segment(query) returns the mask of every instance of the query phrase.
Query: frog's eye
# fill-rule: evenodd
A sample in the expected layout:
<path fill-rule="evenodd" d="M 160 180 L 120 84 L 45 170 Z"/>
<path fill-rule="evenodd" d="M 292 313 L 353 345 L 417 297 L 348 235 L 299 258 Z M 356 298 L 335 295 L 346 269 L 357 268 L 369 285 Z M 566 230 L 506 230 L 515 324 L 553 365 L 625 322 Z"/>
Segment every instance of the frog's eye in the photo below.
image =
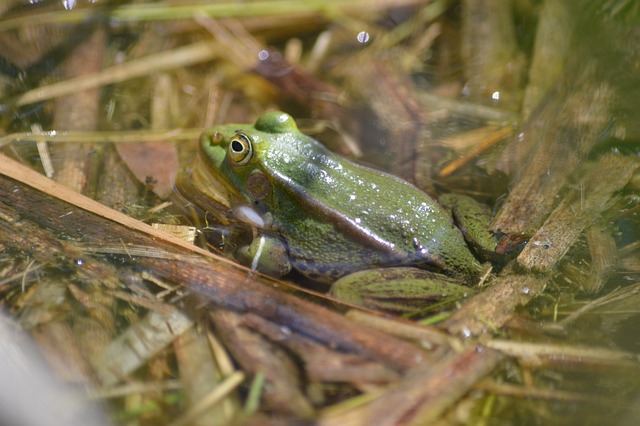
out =
<path fill-rule="evenodd" d="M 240 133 L 232 138 L 229 144 L 229 148 L 228 152 L 231 159 L 235 164 L 239 165 L 243 165 L 248 163 L 251 158 L 253 152 L 251 139 L 247 135 Z"/>

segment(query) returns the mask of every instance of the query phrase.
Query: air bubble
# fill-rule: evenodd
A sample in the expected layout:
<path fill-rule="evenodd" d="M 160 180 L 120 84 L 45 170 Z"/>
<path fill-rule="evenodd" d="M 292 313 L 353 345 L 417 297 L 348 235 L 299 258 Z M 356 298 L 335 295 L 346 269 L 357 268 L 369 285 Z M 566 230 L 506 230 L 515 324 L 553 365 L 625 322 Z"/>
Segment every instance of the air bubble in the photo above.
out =
<path fill-rule="evenodd" d="M 363 44 L 368 42 L 370 38 L 370 37 L 369 33 L 365 31 L 360 31 L 362 32 L 358 33 L 357 38 L 358 42 L 363 43 Z"/>

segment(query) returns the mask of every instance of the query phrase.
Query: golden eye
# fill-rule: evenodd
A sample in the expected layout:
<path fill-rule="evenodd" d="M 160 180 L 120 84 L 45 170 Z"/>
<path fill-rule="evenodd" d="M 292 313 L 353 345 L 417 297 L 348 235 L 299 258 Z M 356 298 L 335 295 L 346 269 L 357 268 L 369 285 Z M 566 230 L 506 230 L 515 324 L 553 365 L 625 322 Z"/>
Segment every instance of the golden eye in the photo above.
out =
<path fill-rule="evenodd" d="M 252 142 L 250 138 L 245 134 L 239 133 L 231 139 L 228 150 L 228 154 L 233 162 L 238 165 L 243 165 L 248 163 L 251 158 L 252 154 Z"/>

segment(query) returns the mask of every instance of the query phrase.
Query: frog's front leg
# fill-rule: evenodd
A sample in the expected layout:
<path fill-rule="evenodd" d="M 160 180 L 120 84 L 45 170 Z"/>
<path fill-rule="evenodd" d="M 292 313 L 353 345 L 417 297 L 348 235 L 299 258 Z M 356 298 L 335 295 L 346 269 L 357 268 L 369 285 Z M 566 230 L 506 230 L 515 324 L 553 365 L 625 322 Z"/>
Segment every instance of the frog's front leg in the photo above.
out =
<path fill-rule="evenodd" d="M 396 313 L 408 313 L 417 311 L 437 302 L 456 301 L 471 294 L 473 290 L 460 284 L 458 280 L 435 272 L 409 267 L 396 267 L 359 271 L 341 278 L 332 285 L 330 295 L 341 301 L 373 309 Z"/>
<path fill-rule="evenodd" d="M 278 237 L 264 234 L 254 239 L 250 245 L 239 248 L 236 252 L 236 258 L 243 264 L 255 270 L 277 278 L 285 275 L 291 271 L 291 264 L 289 258 L 286 244 Z"/>

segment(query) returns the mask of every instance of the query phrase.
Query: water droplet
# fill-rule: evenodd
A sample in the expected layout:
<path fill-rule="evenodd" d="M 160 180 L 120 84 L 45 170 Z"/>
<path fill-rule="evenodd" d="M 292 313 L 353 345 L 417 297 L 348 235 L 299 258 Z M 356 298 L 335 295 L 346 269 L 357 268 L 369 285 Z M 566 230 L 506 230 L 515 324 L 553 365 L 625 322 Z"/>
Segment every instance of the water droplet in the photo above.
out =
<path fill-rule="evenodd" d="M 258 54 L 258 56 L 259 60 L 264 61 L 268 59 L 270 55 L 269 54 L 268 50 L 261 50 Z"/>
<path fill-rule="evenodd" d="M 548 241 L 532 241 L 530 244 L 534 247 L 541 247 L 545 249 L 549 249 L 552 245 L 552 243 L 551 242 L 547 240 Z"/>
<path fill-rule="evenodd" d="M 370 37 L 369 33 L 365 31 L 360 31 L 362 32 L 358 33 L 357 38 L 358 42 L 363 43 L 363 44 L 368 42 L 370 38 Z"/>
<path fill-rule="evenodd" d="M 471 89 L 468 84 L 465 84 L 462 89 L 461 91 L 461 95 L 466 98 L 467 97 L 469 97 L 471 93 Z"/>
<path fill-rule="evenodd" d="M 292 332 L 290 328 L 286 326 L 282 326 L 281 328 L 280 326 L 280 330 L 284 335 L 289 336 L 293 333 Z"/>

